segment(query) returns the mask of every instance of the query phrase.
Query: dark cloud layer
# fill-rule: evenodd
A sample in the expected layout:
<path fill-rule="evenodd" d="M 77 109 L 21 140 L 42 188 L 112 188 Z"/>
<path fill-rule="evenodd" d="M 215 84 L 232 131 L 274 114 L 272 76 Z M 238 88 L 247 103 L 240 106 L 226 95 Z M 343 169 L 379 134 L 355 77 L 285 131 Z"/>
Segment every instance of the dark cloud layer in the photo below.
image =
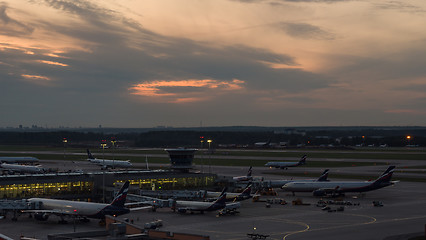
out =
<path fill-rule="evenodd" d="M 341 90 L 319 91 L 339 86 L 347 86 L 344 81 L 357 82 L 367 86 L 372 81 L 383 83 L 409 78 L 421 79 L 425 74 L 426 52 L 415 47 L 395 52 L 384 57 L 354 55 L 342 53 L 330 53 L 325 60 L 342 64 L 337 68 L 330 67 L 326 76 L 304 70 L 296 56 L 274 52 L 265 48 L 256 48 L 240 44 L 222 45 L 192 40 L 188 38 L 162 35 L 144 28 L 143 22 L 137 22 L 118 10 L 107 9 L 90 1 L 80 0 L 73 1 L 33 0 L 29 3 L 48 8 L 76 21 L 69 23 L 41 20 L 28 21 L 10 13 L 15 10 L 5 3 L 0 3 L 0 35 L 16 37 L 33 42 L 24 46 L 13 42 L 0 42 L 0 84 L 7 87 L 0 88 L 0 105 L 3 115 L 0 125 L 36 124 L 43 125 L 98 126 L 141 127 L 161 125 L 184 126 L 197 126 L 202 119 L 205 125 L 388 125 L 397 125 L 406 119 L 395 112 L 420 108 L 425 99 L 417 98 L 410 104 L 403 102 L 387 112 L 373 107 L 356 110 L 323 105 L 319 108 L 314 105 L 326 95 Z M 291 37 L 294 42 L 313 42 L 323 44 L 338 42 L 334 29 L 330 30 L 307 20 L 293 20 L 289 19 L 273 25 L 275 31 Z M 158 82 L 163 83 L 188 80 L 213 82 L 209 86 L 165 85 L 158 84 L 152 87 L 160 96 L 167 95 L 166 101 L 155 101 L 146 95 L 133 95 L 138 84 Z M 59 41 L 77 43 L 75 47 L 57 49 L 45 46 L 36 37 L 39 32 L 51 33 Z M 318 5 L 309 3 L 343 3 L 345 0 L 299 0 L 267 1 L 243 0 L 238 2 L 271 4 L 290 2 L 303 5 Z M 420 93 L 425 86 L 413 81 L 398 90 Z M 400 5 L 373 5 L 386 11 Z M 400 8 L 412 11 L 412 7 L 403 4 Z M 197 102 L 184 101 L 192 98 L 201 100 Z M 31 17 L 36 19 L 38 13 L 32 12 Z M 259 27 L 268 25 L 270 31 L 270 24 L 259 23 Z M 180 100 L 186 104 L 175 104 Z M 376 101 L 375 96 L 367 96 Z M 305 49 L 312 52 L 317 49 Z M 326 48 L 318 50 L 326 52 Z"/>
<path fill-rule="evenodd" d="M 268 64 L 282 64 L 290 66 L 297 66 L 297 61 L 288 55 L 278 54 L 266 50 L 239 45 L 218 48 L 207 44 L 187 39 L 169 37 L 156 34 L 145 29 L 140 25 L 122 16 L 121 13 L 108 10 L 87 1 L 51 1 L 37 2 L 84 20 L 82 24 L 63 25 L 52 22 L 36 22 L 36 26 L 63 36 L 68 36 L 81 42 L 89 51 L 71 50 L 56 57 L 47 57 L 48 49 L 25 49 L 0 51 L 1 59 L 7 59 L 7 64 L 0 64 L 2 82 L 9 87 L 2 96 L 17 102 L 3 106 L 7 112 L 34 114 L 41 112 L 46 114 L 39 119 L 57 119 L 64 122 L 68 117 L 70 122 L 79 121 L 94 124 L 109 116 L 107 109 L 125 116 L 137 115 L 132 107 L 158 115 L 160 111 L 170 111 L 169 106 L 163 105 L 151 106 L 147 103 L 130 101 L 129 88 L 137 83 L 162 80 L 212 79 L 222 81 L 230 81 L 237 79 L 245 82 L 244 86 L 250 91 L 279 90 L 285 92 L 296 92 L 325 87 L 327 86 L 327 79 L 319 75 L 296 69 L 271 69 Z M 236 95 L 232 97 L 224 97 L 237 106 L 255 101 L 252 95 Z M 161 90 L 170 93 L 195 92 L 197 88 L 168 87 Z M 34 76 L 44 76 L 50 79 L 49 81 L 37 79 L 25 79 L 22 74 Z M 58 62 L 69 66 L 62 66 L 46 64 L 39 60 Z M 30 50 L 35 54 L 29 55 L 24 52 Z M 199 87 L 200 95 L 206 90 Z M 7 16 L 3 10 L 3 19 Z M 74 115 L 69 113 L 79 113 Z"/>

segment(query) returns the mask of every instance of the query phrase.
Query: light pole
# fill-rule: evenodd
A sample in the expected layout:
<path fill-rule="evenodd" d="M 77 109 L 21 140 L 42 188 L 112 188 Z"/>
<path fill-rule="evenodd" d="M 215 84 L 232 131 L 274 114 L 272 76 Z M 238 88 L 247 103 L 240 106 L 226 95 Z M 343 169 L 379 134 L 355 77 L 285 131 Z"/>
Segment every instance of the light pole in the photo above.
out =
<path fill-rule="evenodd" d="M 65 161 L 65 155 L 66 157 L 65 152 L 67 140 L 66 138 L 63 138 L 63 142 L 64 152 L 63 151 L 64 155 L 63 153 L 64 159 Z"/>
<path fill-rule="evenodd" d="M 102 148 L 103 152 L 102 150 L 103 160 L 103 185 L 102 189 L 103 193 L 103 203 L 105 203 L 105 164 L 104 149 L 107 144 L 106 145 L 106 140 L 102 140 L 101 143 Z"/>
<path fill-rule="evenodd" d="M 202 152 L 201 161 L 201 172 L 204 173 L 203 168 L 203 156 L 204 154 L 202 150 L 203 149 L 204 137 L 205 136 L 201 136 L 200 139 L 200 148 Z"/>
<path fill-rule="evenodd" d="M 213 140 L 209 139 L 206 141 L 208 142 L 209 156 L 209 173 L 211 173 L 211 145 L 212 141 Z"/>
<path fill-rule="evenodd" d="M 115 159 L 115 145 L 116 141 L 115 138 L 112 138 L 111 143 L 112 143 L 113 153 L 113 168 L 115 168 L 115 163 L 114 165 L 115 161 L 114 163 Z"/>

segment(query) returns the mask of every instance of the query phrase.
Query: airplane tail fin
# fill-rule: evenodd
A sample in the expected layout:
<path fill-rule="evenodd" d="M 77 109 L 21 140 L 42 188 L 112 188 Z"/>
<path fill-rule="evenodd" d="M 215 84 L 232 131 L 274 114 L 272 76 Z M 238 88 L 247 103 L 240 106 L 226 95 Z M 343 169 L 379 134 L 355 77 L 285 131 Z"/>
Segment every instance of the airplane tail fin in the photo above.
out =
<path fill-rule="evenodd" d="M 233 202 L 239 201 L 247 199 L 251 197 L 251 189 L 252 185 L 250 182 L 245 189 L 240 194 L 234 198 Z"/>
<path fill-rule="evenodd" d="M 227 190 L 226 186 L 221 193 L 219 197 L 214 203 L 215 204 L 221 204 L 225 205 L 226 203 L 226 188 Z"/>
<path fill-rule="evenodd" d="M 329 169 L 326 169 L 317 180 L 318 181 L 328 181 L 328 175 Z"/>
<path fill-rule="evenodd" d="M 89 149 L 87 149 L 88 159 L 95 159 L 91 153 Z"/>
<path fill-rule="evenodd" d="M 302 156 L 298 164 L 301 165 L 306 164 L 307 155 L 306 154 Z"/>
<path fill-rule="evenodd" d="M 252 166 L 250 166 L 248 172 L 247 173 L 247 177 L 251 177 L 252 173 Z"/>
<path fill-rule="evenodd" d="M 252 185 L 250 184 L 248 184 L 246 188 L 244 190 L 240 195 L 250 196 L 251 192 L 251 189 Z"/>
<path fill-rule="evenodd" d="M 376 183 L 383 182 L 390 182 L 392 177 L 393 171 L 394 173 L 395 166 L 389 166 L 387 170 L 377 179 L 375 181 Z"/>
<path fill-rule="evenodd" d="M 117 207 L 124 208 L 124 204 L 126 200 L 128 190 L 130 182 L 128 181 L 126 181 L 123 185 L 120 190 L 115 197 L 113 201 L 109 204 Z"/>

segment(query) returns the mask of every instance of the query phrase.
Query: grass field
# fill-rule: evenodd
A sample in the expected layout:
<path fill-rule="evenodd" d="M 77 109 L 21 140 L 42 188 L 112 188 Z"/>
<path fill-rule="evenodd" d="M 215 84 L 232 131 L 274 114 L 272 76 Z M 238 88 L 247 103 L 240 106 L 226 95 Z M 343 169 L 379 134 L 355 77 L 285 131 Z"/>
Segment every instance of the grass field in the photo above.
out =
<path fill-rule="evenodd" d="M 385 159 L 392 160 L 426 160 L 426 151 L 421 148 L 417 149 L 409 148 L 405 149 L 381 148 L 369 149 L 344 150 L 338 149 L 334 150 L 326 149 L 321 150 L 315 149 L 269 150 L 260 149 L 258 150 L 217 150 L 212 154 L 217 157 L 222 156 L 224 160 L 229 156 L 266 157 L 299 158 L 304 154 L 307 154 L 309 158 L 340 159 L 374 159 L 381 160 Z M 106 149 L 104 150 L 97 148 L 95 149 L 91 149 L 91 152 L 99 158 L 101 154 L 110 159 L 113 155 L 119 159 L 128 159 L 131 157 L 125 156 L 119 156 L 126 154 L 145 155 L 158 154 L 167 155 L 167 152 L 163 149 Z M 17 154 L 13 152 L 23 151 L 40 152 L 32 155 L 45 156 L 44 151 L 52 151 L 57 152 L 54 154 L 63 154 L 64 148 L 58 147 L 28 146 L 10 146 L 0 145 L 0 151 L 6 151 L 11 153 L 1 153 L 0 156 L 4 156 L 8 155 L 12 156 L 27 156 L 30 154 Z M 68 153 L 70 154 L 65 157 L 75 161 L 75 157 L 69 153 L 77 153 L 86 154 L 86 148 L 65 148 L 66 155 Z M 205 152 L 208 150 L 200 151 L 195 154 L 195 158 L 206 158 L 210 155 Z M 85 158 L 81 156 L 76 157 Z"/>
<path fill-rule="evenodd" d="M 284 150 L 249 150 L 245 151 L 241 150 L 217 150 L 212 155 L 208 154 L 206 150 L 197 152 L 194 161 L 194 165 L 231 166 L 250 166 L 263 167 L 269 160 L 256 159 L 254 160 L 250 157 L 272 157 L 293 158 L 295 162 L 304 154 L 308 154 L 308 162 L 304 167 L 323 168 L 364 166 L 387 165 L 382 161 L 365 161 L 365 159 L 381 160 L 385 159 L 392 160 L 426 160 L 426 153 L 421 148 L 416 151 L 412 149 L 393 151 L 390 149 L 381 149 L 364 151 L 360 150 L 323 150 L 301 149 L 288 151 Z M 85 148 L 66 148 L 64 158 L 64 148 L 57 147 L 27 146 L 3 146 L 0 146 L 0 156 L 31 156 L 36 157 L 42 160 L 58 160 L 79 161 L 87 159 Z M 125 160 L 130 160 L 134 163 L 145 163 L 146 159 L 145 155 L 152 155 L 147 158 L 149 163 L 169 165 L 170 163 L 167 153 L 164 149 L 106 149 L 104 150 L 98 148 L 90 150 L 98 158 L 104 157 L 108 159 Z M 303 173 L 291 173 L 287 171 L 275 174 L 289 176 L 298 176 L 317 177 L 317 174 Z M 342 175 L 332 174 L 336 178 L 354 178 L 365 179 L 365 176 Z M 412 173 L 424 173 L 426 165 L 415 167 L 407 167 L 407 169 L 420 169 Z M 423 178 L 415 178 L 405 177 L 398 180 L 426 182 Z M 344 158 L 347 161 L 337 161 Z M 309 161 L 309 159 L 315 159 L 316 161 Z M 30 152 L 28 153 L 16 153 L 18 152 Z M 326 159 L 334 160 L 328 162 Z M 318 161 L 322 159 L 326 161 Z M 374 178 L 378 176 L 370 176 Z"/>

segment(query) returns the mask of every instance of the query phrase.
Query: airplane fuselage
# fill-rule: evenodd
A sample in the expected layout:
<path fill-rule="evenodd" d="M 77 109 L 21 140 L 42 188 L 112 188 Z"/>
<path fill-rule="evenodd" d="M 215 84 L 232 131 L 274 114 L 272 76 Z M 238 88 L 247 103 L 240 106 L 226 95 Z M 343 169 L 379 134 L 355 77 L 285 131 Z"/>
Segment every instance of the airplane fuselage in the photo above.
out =
<path fill-rule="evenodd" d="M 0 166 L 1 167 L 0 170 L 12 172 L 29 173 L 43 173 L 44 171 L 44 169 L 36 166 L 30 166 L 24 165 L 12 164 L 2 163 Z"/>
<path fill-rule="evenodd" d="M 56 211 L 55 215 L 56 214 L 73 215 L 83 216 L 91 218 L 103 218 L 107 215 L 120 215 L 125 214 L 130 212 L 130 210 L 126 208 L 119 208 L 109 204 L 100 203 L 84 202 L 64 200 L 53 199 L 39 198 L 32 198 L 27 200 L 30 202 L 42 202 L 42 210 L 49 210 Z"/>
<path fill-rule="evenodd" d="M 268 167 L 282 168 L 293 167 L 301 165 L 297 162 L 269 162 L 264 165 Z"/>
<path fill-rule="evenodd" d="M 335 189 L 339 192 L 364 192 L 373 190 L 388 186 L 393 183 L 385 182 L 377 183 L 374 181 L 368 181 L 366 182 L 292 182 L 285 184 L 282 188 L 283 190 L 293 192 L 312 192 L 317 190 L 324 189 L 330 190 Z"/>
<path fill-rule="evenodd" d="M 122 168 L 127 168 L 132 167 L 132 164 L 128 161 L 119 160 L 101 159 L 89 159 L 91 158 L 87 159 L 92 163 L 96 164 L 100 166 L 110 167 L 115 168 L 117 167 Z"/>

